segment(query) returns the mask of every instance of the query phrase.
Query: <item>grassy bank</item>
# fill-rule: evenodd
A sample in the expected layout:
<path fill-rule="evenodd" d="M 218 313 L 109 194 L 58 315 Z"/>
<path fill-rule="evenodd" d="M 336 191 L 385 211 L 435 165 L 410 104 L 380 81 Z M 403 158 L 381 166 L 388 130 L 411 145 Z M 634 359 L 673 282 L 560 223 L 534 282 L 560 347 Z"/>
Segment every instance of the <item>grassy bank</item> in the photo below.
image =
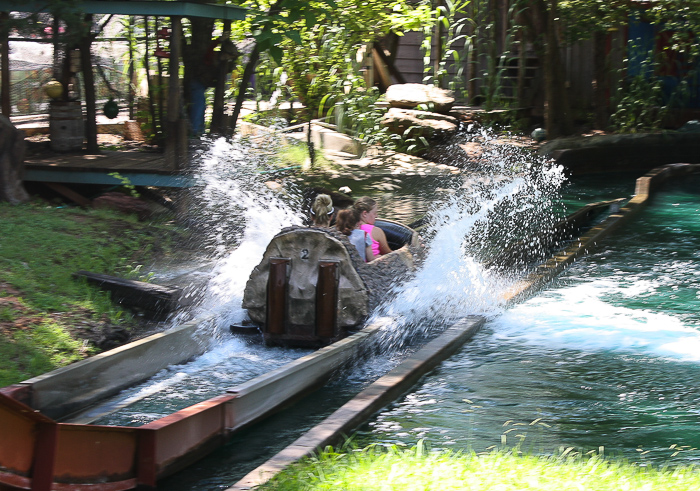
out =
<path fill-rule="evenodd" d="M 420 446 L 407 450 L 374 446 L 363 450 L 340 453 L 328 451 L 315 458 L 296 464 L 259 489 L 264 490 L 347 490 L 487 490 L 510 491 L 532 490 L 547 491 L 573 490 L 610 491 L 646 491 L 672 489 L 676 491 L 688 491 L 700 489 L 700 471 L 695 467 L 683 467 L 658 469 L 636 465 L 620 460 L 605 458 L 598 454 L 580 455 L 565 451 L 559 457 L 522 455 L 515 451 L 496 451 L 484 454 L 439 452 L 425 452 Z"/>
<path fill-rule="evenodd" d="M 108 294 L 72 277 L 72 273 L 83 270 L 137 279 L 144 273 L 141 266 L 155 258 L 173 254 L 177 238 L 183 236 L 175 225 L 163 220 L 159 222 L 139 222 L 135 217 L 104 210 L 84 210 L 77 208 L 58 208 L 40 201 L 16 207 L 0 202 L 0 387 L 46 372 L 98 352 L 121 340 L 127 340 L 140 323 L 137 319 L 111 302 Z"/>

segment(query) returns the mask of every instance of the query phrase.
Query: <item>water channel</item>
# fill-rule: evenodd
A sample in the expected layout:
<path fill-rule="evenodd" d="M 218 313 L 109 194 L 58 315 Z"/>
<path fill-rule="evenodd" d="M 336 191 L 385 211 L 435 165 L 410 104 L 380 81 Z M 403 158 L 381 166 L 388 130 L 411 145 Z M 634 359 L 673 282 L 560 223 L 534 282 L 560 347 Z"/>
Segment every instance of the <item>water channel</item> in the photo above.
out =
<path fill-rule="evenodd" d="M 463 314 L 481 314 L 490 318 L 486 328 L 458 354 L 448 360 L 411 392 L 362 428 L 354 440 L 360 445 L 376 442 L 409 446 L 423 439 L 433 448 L 484 450 L 505 444 L 548 453 L 569 446 L 586 451 L 598 448 L 651 462 L 687 462 L 696 459 L 700 440 L 691 429 L 700 419 L 700 390 L 693 388 L 700 372 L 699 263 L 698 180 L 664 190 L 642 217 L 604 242 L 596 253 L 582 260 L 533 298 L 505 309 L 499 293 L 516 278 L 483 268 L 481 261 L 507 241 L 517 240 L 590 202 L 632 196 L 637 175 L 593 176 L 565 182 L 560 169 L 512 165 L 508 159 L 495 159 L 490 173 L 467 176 L 374 177 L 351 182 L 355 196 L 371 195 L 380 202 L 383 217 L 409 222 L 428 212 L 430 219 L 423 232 L 432 250 L 414 280 L 398 288 L 395 298 L 376 311 L 374 319 L 387 319 L 383 348 L 293 407 L 238 435 L 217 452 L 163 482 L 163 490 L 223 490 L 309 429 L 367 385 L 397 364 L 418 342 Z M 228 333 L 227 326 L 245 317 L 239 305 L 246 278 L 272 236 L 285 224 L 300 223 L 300 193 L 294 192 L 296 184 L 287 181 L 287 195 L 270 192 L 252 166 L 230 164 L 251 161 L 250 154 L 217 143 L 202 161 L 201 220 L 214 232 L 202 241 L 216 262 L 200 310 L 220 313 L 219 327 L 212 334 L 212 350 L 194 362 L 164 371 L 151 381 L 119 396 L 139 402 L 98 422 L 106 424 L 139 425 L 216 394 L 306 353 L 302 350 L 267 349 Z"/>
<path fill-rule="evenodd" d="M 700 419 L 700 391 L 696 382 L 700 377 L 700 199 L 700 178 L 669 185 L 655 196 L 652 206 L 637 220 L 605 240 L 597 252 L 581 260 L 533 298 L 512 307 L 492 319 L 477 338 L 423 381 L 417 388 L 363 428 L 358 443 L 381 442 L 385 444 L 412 445 L 422 438 L 434 448 L 483 450 L 496 446 L 516 447 L 519 443 L 524 450 L 552 452 L 563 446 L 586 452 L 604 447 L 605 453 L 621 455 L 636 462 L 687 463 L 699 460 L 700 437 L 696 429 Z M 594 188 L 587 192 L 584 183 L 570 185 L 565 201 L 608 189 L 589 178 Z"/>

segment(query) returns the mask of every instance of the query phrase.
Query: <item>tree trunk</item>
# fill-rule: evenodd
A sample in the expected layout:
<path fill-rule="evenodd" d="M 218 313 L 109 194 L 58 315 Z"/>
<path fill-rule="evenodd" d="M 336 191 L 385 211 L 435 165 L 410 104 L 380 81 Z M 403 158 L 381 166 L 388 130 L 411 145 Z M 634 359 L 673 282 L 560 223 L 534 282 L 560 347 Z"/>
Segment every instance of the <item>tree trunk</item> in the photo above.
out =
<path fill-rule="evenodd" d="M 93 39 L 92 33 L 88 32 L 81 38 L 80 45 L 81 62 L 83 74 L 86 113 L 85 128 L 85 136 L 87 141 L 87 145 L 86 149 L 88 154 L 99 154 L 100 152 L 97 140 L 97 124 L 96 119 L 97 113 L 96 106 L 95 85 L 91 52 L 91 47 Z M 92 25 L 92 14 L 87 14 L 84 19 L 87 25 Z"/>
<path fill-rule="evenodd" d="M 568 101 L 568 97 L 563 68 L 560 58 L 560 49 L 557 34 L 557 26 L 558 22 L 557 6 L 558 0 L 548 0 L 546 15 L 544 70 L 545 80 L 545 125 L 548 138 L 553 138 L 563 135 L 571 134 L 573 130 L 573 120 Z"/>
<path fill-rule="evenodd" d="M 188 147 L 187 124 L 182 105 L 182 95 L 179 72 L 181 52 L 182 30 L 181 18 L 174 15 L 171 19 L 171 27 L 169 73 L 169 79 L 165 133 L 165 154 L 166 162 L 171 163 L 175 170 L 183 170 L 187 162 L 187 151 Z"/>
<path fill-rule="evenodd" d="M 225 68 L 228 63 L 224 63 L 219 68 L 217 75 L 212 112 L 212 118 L 210 128 L 210 133 L 220 135 L 225 133 L 224 116 L 224 95 L 226 88 L 226 78 L 228 74 L 227 70 Z M 230 38 L 231 25 L 231 21 L 224 21 L 224 27 L 222 36 L 222 40 L 226 40 Z"/>
<path fill-rule="evenodd" d="M 233 113 L 229 134 L 234 134 L 237 125 L 237 121 L 240 113 L 247 89 L 249 81 L 254 72 L 256 66 L 259 59 L 260 49 L 256 41 L 256 43 L 253 50 L 250 55 L 249 61 L 244 70 L 240 84 Z M 270 8 L 268 11 L 268 16 L 273 16 L 279 14 L 281 10 L 283 0 L 277 0 Z"/>
<path fill-rule="evenodd" d="M 23 186 L 22 182 L 24 171 L 24 159 L 25 149 L 24 132 L 15 128 L 6 117 L 0 117 L 0 202 L 8 202 L 12 204 L 17 204 L 29 201 L 29 196 Z"/>
<path fill-rule="evenodd" d="M 254 73 L 259 57 L 259 48 L 256 42 L 253 50 L 250 55 L 249 60 L 244 70 L 239 86 L 230 126 L 229 134 L 235 134 L 237 123 L 248 86 L 248 82 Z"/>
<path fill-rule="evenodd" d="M 606 129 L 609 119 L 609 111 L 607 97 L 609 90 L 609 82 L 607 70 L 606 41 L 606 33 L 602 32 L 596 32 L 593 39 L 594 45 L 594 95 L 595 117 L 595 125 L 597 129 Z"/>
<path fill-rule="evenodd" d="M 206 100 L 205 90 L 212 85 L 210 80 L 215 79 L 216 68 L 213 64 L 212 52 L 213 48 L 212 36 L 214 25 L 214 19 L 198 18 L 192 17 L 190 21 L 191 29 L 191 37 L 188 44 L 184 48 L 183 52 L 184 74 L 183 88 L 185 105 L 188 109 L 190 124 L 190 131 L 194 134 L 202 134 L 205 130 Z"/>

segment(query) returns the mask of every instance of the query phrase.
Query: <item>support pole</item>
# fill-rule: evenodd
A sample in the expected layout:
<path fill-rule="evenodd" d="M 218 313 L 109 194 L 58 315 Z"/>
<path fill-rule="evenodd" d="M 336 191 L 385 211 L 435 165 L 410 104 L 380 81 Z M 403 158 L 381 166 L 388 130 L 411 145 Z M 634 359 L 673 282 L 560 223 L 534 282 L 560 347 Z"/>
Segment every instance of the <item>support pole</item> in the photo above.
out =
<path fill-rule="evenodd" d="M 156 445 L 157 447 L 156 436 L 156 431 L 144 428 L 139 428 L 139 432 L 137 460 L 137 479 L 140 489 L 155 489 L 157 485 Z"/>
<path fill-rule="evenodd" d="M 50 491 L 52 488 L 54 473 L 54 468 L 57 450 L 58 440 L 58 425 L 54 422 L 42 422 L 37 424 L 36 429 L 37 433 L 36 438 L 32 476 L 32 491 Z"/>
<path fill-rule="evenodd" d="M 165 134 L 165 152 L 166 162 L 175 170 L 182 170 L 185 166 L 187 158 L 187 121 L 182 117 L 183 113 L 179 71 L 181 52 L 182 28 L 181 18 L 174 15 L 171 19 L 171 29 L 169 71 L 169 80 Z"/>
<path fill-rule="evenodd" d="M 285 333 L 286 316 L 287 306 L 287 295 L 288 283 L 287 272 L 290 259 L 286 258 L 271 258 L 267 290 L 266 313 L 266 320 L 265 333 L 280 335 Z"/>
<path fill-rule="evenodd" d="M 1 69 L 0 73 L 1 78 L 0 83 L 1 87 L 0 100 L 0 106 L 3 115 L 9 118 L 11 115 L 11 90 L 9 58 L 9 12 L 2 12 L 0 15 L 0 65 Z"/>
<path fill-rule="evenodd" d="M 320 261 L 316 293 L 316 335 L 325 338 L 331 338 L 336 336 L 337 316 L 338 284 L 338 263 L 335 261 Z"/>

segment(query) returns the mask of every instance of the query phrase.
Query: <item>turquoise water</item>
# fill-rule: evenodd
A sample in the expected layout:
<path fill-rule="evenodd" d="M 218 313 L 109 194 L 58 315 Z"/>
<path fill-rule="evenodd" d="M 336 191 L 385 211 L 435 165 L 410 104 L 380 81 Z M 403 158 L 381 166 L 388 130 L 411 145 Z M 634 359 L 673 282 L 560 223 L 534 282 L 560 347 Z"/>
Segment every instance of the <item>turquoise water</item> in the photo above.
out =
<path fill-rule="evenodd" d="M 699 459 L 700 389 L 700 231 L 700 180 L 695 176 L 657 194 L 641 217 L 602 242 L 597 252 L 581 260 L 534 297 L 495 316 L 472 342 L 429 376 L 416 389 L 361 429 L 359 442 L 411 445 L 424 438 L 433 448 L 485 450 L 495 446 L 520 447 L 535 452 L 554 452 L 569 447 L 585 452 L 603 447 L 606 452 L 643 462 L 691 462 Z M 565 198 L 574 201 L 587 190 L 579 188 Z M 610 192 L 626 191 L 614 183 Z M 618 197 L 601 194 L 600 199 Z"/>

